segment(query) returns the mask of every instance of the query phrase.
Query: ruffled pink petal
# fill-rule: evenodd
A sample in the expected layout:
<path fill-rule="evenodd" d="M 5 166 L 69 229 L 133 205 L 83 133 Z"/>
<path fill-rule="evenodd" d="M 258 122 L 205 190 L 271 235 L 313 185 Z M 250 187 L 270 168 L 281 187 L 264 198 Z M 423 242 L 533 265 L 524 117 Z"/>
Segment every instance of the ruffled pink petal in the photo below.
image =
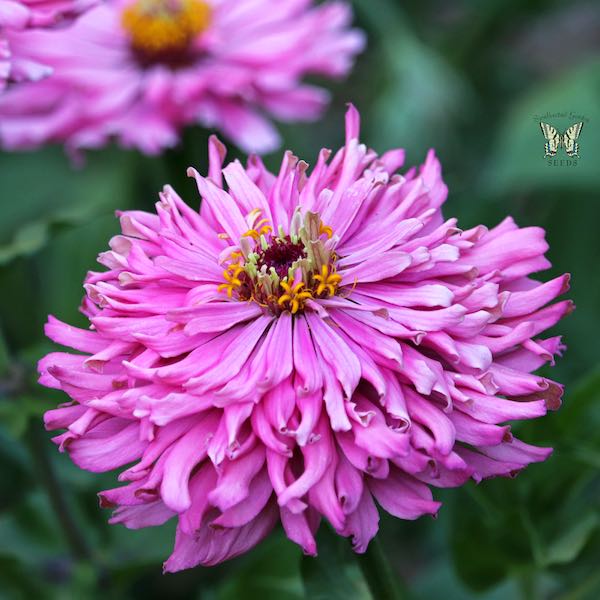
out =
<path fill-rule="evenodd" d="M 513 437 L 509 423 L 541 417 L 561 406 L 562 385 L 533 372 L 565 350 L 560 337 L 541 336 L 574 308 L 568 300 L 554 301 L 569 288 L 567 275 L 542 283 L 530 276 L 546 266 L 544 232 L 537 228 L 520 229 L 510 217 L 491 230 L 481 226 L 460 232 L 454 219 L 444 220 L 440 211 L 447 194 L 438 160 L 431 151 L 422 167 L 394 174 L 405 157 L 400 150 L 379 157 L 359 142 L 359 113 L 351 106 L 346 117 L 346 145 L 335 154 L 322 150 L 313 169 L 287 152 L 277 174 L 270 173 L 259 158 L 224 165 L 225 149 L 216 138 L 210 138 L 208 178 L 191 169 L 202 198 L 201 209 L 190 207 L 167 185 L 160 194 L 155 213 L 132 211 L 119 214 L 122 231 L 98 259 L 105 270 L 86 276 L 83 310 L 91 328 L 78 330 L 50 316 L 45 330 L 49 338 L 75 352 L 52 352 L 39 361 L 40 383 L 69 395 L 70 402 L 46 413 L 45 427 L 60 431 L 53 441 L 82 468 L 98 472 L 124 467 L 118 478 L 124 485 L 100 493 L 101 506 L 115 509 L 110 521 L 134 528 L 159 525 L 174 516 L 178 521 L 174 553 L 165 564 L 166 571 L 216 564 L 251 549 L 280 521 L 287 536 L 309 555 L 317 554 L 315 535 L 322 519 L 363 553 L 379 527 L 378 507 L 403 520 L 436 515 L 440 507 L 430 489 L 455 487 L 494 476 L 512 477 L 530 464 L 547 459 L 552 449 L 532 446 Z M 249 43 L 257 66 L 269 52 L 289 50 L 288 40 L 274 37 Z M 252 6 L 236 6 L 231 14 L 219 13 L 218 18 L 251 29 Z M 294 7 L 285 2 L 259 17 L 265 26 L 304 7 L 301 0 Z M 165 79 L 156 76 L 153 93 L 165 99 Z M 281 90 L 285 82 L 275 77 L 262 85 Z M 241 278 L 225 293 L 230 272 Z M 334 18 L 344 20 L 343 12 L 333 8 Z"/>

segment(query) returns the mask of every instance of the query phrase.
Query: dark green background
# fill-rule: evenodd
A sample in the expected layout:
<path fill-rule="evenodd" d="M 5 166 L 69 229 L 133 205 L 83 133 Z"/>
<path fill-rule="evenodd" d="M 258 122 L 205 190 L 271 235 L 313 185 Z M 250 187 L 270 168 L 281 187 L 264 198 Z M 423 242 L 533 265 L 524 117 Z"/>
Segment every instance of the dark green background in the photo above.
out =
<path fill-rule="evenodd" d="M 363 115 L 363 139 L 378 151 L 399 146 L 407 147 L 409 164 L 421 161 L 428 147 L 437 148 L 450 191 L 445 214 L 458 216 L 464 229 L 481 222 L 491 226 L 509 213 L 522 225 L 539 224 L 547 229 L 553 270 L 545 278 L 567 271 L 573 274 L 571 294 L 578 310 L 557 327 L 570 349 L 550 375 L 568 386 L 563 408 L 542 420 L 513 428 L 527 441 L 557 448 L 549 462 L 531 467 L 514 480 L 494 480 L 436 494 L 445 503 L 437 521 L 402 522 L 382 517 L 382 550 L 415 599 L 509 598 L 578 600 L 600 598 L 600 368 L 597 350 L 600 331 L 600 9 L 597 2 L 479 0 L 429 1 L 355 0 L 357 20 L 369 35 L 369 48 L 348 81 L 335 86 L 333 104 L 321 123 L 283 127 L 286 146 L 311 163 L 321 146 L 337 147 L 342 142 L 344 102 L 354 100 Z M 87 167 L 74 173 L 60 148 L 27 155 L 0 154 L 0 598 L 170 598 L 234 599 L 371 598 L 360 568 L 346 546 L 322 528 L 319 559 L 303 559 L 298 549 L 278 532 L 249 555 L 217 567 L 161 576 L 161 563 L 169 553 L 174 534 L 170 526 L 134 532 L 106 524 L 108 513 L 97 508 L 96 491 L 113 486 L 114 476 L 85 474 L 56 452 L 40 425 L 42 411 L 63 399 L 35 386 L 35 361 L 52 346 L 43 339 L 42 327 L 48 312 L 82 326 L 77 309 L 82 293 L 81 280 L 117 229 L 114 208 L 151 207 L 163 182 L 173 182 L 192 206 L 198 202 L 193 185 L 184 178 L 189 162 L 204 169 L 206 132 L 187 130 L 181 147 L 156 160 L 113 149 L 88 154 Z M 543 138 L 535 115 L 568 111 L 586 116 L 578 166 L 549 166 L 543 158 Z M 570 122 L 548 119 L 562 129 Z M 266 160 L 275 169 L 279 154 Z"/>

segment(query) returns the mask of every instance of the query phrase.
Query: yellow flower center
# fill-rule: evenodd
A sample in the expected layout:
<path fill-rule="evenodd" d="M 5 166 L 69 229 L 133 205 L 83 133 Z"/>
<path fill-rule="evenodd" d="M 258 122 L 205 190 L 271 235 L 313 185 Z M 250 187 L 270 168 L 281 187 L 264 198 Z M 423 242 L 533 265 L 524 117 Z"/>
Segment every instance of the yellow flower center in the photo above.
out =
<path fill-rule="evenodd" d="M 129 35 L 132 47 L 146 58 L 177 55 L 187 51 L 195 38 L 209 27 L 211 19 L 211 9 L 208 3 L 198 0 L 137 0 L 126 7 L 122 14 L 122 24 Z"/>
<path fill-rule="evenodd" d="M 291 231 L 287 233 L 280 228 L 276 235 L 268 219 L 260 219 L 260 211 L 256 208 L 247 217 L 249 229 L 242 235 L 239 246 L 231 248 L 229 256 L 223 261 L 226 265 L 223 275 L 224 282 L 218 285 L 218 290 L 240 301 L 254 301 L 276 315 L 286 311 L 295 314 L 304 310 L 307 302 L 316 299 L 337 296 L 342 278 L 336 271 L 337 257 L 333 249 L 333 230 L 321 221 L 319 215 L 312 213 L 293 219 Z"/>

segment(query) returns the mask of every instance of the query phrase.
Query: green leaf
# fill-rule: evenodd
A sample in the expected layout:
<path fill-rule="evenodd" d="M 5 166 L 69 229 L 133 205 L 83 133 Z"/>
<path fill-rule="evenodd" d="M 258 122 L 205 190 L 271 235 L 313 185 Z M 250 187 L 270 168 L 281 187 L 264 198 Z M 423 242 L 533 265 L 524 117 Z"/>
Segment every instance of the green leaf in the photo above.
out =
<path fill-rule="evenodd" d="M 518 543 L 526 538 L 520 527 L 518 519 L 513 511 L 499 512 L 495 506 L 489 507 L 489 500 L 485 492 L 469 484 L 469 490 L 458 490 L 451 503 L 452 513 L 451 527 L 449 535 L 453 561 L 457 573 L 464 583 L 477 592 L 488 590 L 503 580 L 509 572 L 511 558 L 515 556 L 527 561 L 527 553 L 521 542 L 518 547 L 506 549 L 507 540 L 502 537 L 504 532 L 510 532 L 509 545 L 513 541 Z M 468 496 L 467 491 L 473 492 Z"/>
<path fill-rule="evenodd" d="M 452 138 L 452 132 L 460 113 L 468 107 L 469 93 L 465 83 L 435 51 L 411 37 L 400 36 L 389 41 L 385 49 L 389 85 L 383 90 L 374 108 L 375 114 L 370 125 L 378 128 L 369 135 L 378 148 L 393 148 L 404 144 L 414 157 L 421 158 L 431 146 L 439 146 Z M 440 97 L 444 97 L 444 102 L 440 102 Z"/>
<path fill-rule="evenodd" d="M 27 426 L 29 417 L 26 413 L 19 410 L 19 407 L 13 399 L 8 400 L 0 400 L 0 422 L 11 435 L 16 438 L 20 437 L 25 433 Z"/>
<path fill-rule="evenodd" d="M 591 513 L 575 522 L 574 526 L 549 545 L 546 551 L 544 559 L 546 566 L 557 564 L 566 564 L 575 560 L 598 527 L 600 520 L 596 513 Z"/>
<path fill-rule="evenodd" d="M 575 420 L 584 418 L 588 410 L 597 404 L 600 399 L 600 365 L 587 375 L 577 384 L 573 386 L 573 390 L 569 392 L 569 403 L 563 408 L 561 422 L 563 426 L 568 427 Z"/>
<path fill-rule="evenodd" d="M 3 515 L 0 519 L 0 554 L 16 556 L 21 561 L 30 565 L 34 565 L 58 555 L 67 555 L 67 550 L 63 536 L 55 516 L 52 512 L 48 499 L 41 490 L 27 495 L 11 512 Z"/>
<path fill-rule="evenodd" d="M 23 225 L 16 233 L 10 242 L 0 247 L 0 265 L 7 263 L 17 256 L 31 254 L 43 246 L 46 242 L 48 238 L 50 222 L 46 222 L 34 221 Z"/>
<path fill-rule="evenodd" d="M 280 533 L 272 536 L 251 552 L 242 568 L 237 572 L 235 577 L 225 582 L 217 592 L 217 600 L 237 600 L 241 598 L 252 600 L 302 600 L 304 596 L 302 582 L 300 575 L 300 564 L 301 554 L 299 548 Z"/>
<path fill-rule="evenodd" d="M 372 600 L 368 586 L 357 563 L 347 540 L 335 534 L 327 527 L 321 527 L 318 536 L 318 543 L 319 553 L 318 557 L 302 557 L 302 575 L 307 598 L 311 600 L 347 600 L 351 598 L 355 600 Z"/>
<path fill-rule="evenodd" d="M 175 519 L 159 527 L 150 527 L 137 530 L 128 529 L 121 525 L 110 525 L 106 531 L 107 543 L 102 552 L 102 558 L 121 576 L 132 572 L 136 572 L 145 567 L 152 566 L 161 571 L 160 566 L 170 554 L 175 536 Z M 96 515 L 102 523 L 106 524 L 112 511 L 95 507 Z"/>
<path fill-rule="evenodd" d="M 460 581 L 443 553 L 438 560 L 434 559 L 427 564 L 427 568 L 421 573 L 419 578 L 411 587 L 415 598 L 422 600 L 439 600 L 441 595 L 439 590 L 443 590 L 443 600 L 464 600 L 471 597 L 468 590 Z M 492 588 L 487 592 L 477 594 L 477 600 L 504 600 L 517 597 L 517 589 L 513 581 L 506 581 L 501 585 Z"/>
<path fill-rule="evenodd" d="M 31 255 L 46 245 L 53 230 L 60 226 L 84 222 L 111 211 L 119 204 L 130 204 L 120 195 L 128 188 L 129 161 L 127 156 L 110 150 L 90 155 L 89 162 L 84 169 L 76 170 L 69 164 L 67 158 L 56 148 L 29 154 L 6 154 L 0 156 L 0 177 L 4 190 L 10 190 L 11 211 L 5 211 L 0 222 L 0 265 L 6 264 L 20 256 Z"/>
<path fill-rule="evenodd" d="M 576 568 L 592 539 L 597 540 L 599 506 L 597 491 L 600 480 L 593 460 L 583 460 L 587 447 L 598 454 L 598 402 L 600 390 L 600 373 L 595 370 L 566 394 L 564 407 L 555 414 L 547 416 L 545 428 L 542 423 L 525 424 L 519 428 L 519 437 L 535 444 L 537 435 L 538 443 L 549 443 L 556 448 L 554 455 L 545 463 L 531 466 L 513 480 L 499 478 L 457 490 L 451 504 L 450 542 L 457 574 L 473 589 L 486 591 L 509 576 L 517 576 L 525 581 L 538 577 L 560 565 L 568 565 L 570 570 Z"/>
<path fill-rule="evenodd" d="M 40 419 L 45 412 L 51 408 L 55 408 L 56 404 L 42 394 L 38 396 L 22 395 L 0 400 L 0 421 L 15 438 L 23 437 L 30 419 Z"/>
<path fill-rule="evenodd" d="M 10 359 L 7 345 L 6 344 L 1 325 L 0 328 L 0 377 L 4 376 L 9 371 L 10 365 Z M 0 390 L 0 398 L 2 394 Z"/>
<path fill-rule="evenodd" d="M 557 434 L 564 438 L 566 447 L 581 456 L 585 456 L 587 449 L 591 452 L 591 464 L 594 465 L 594 455 L 600 452 L 600 367 L 598 367 L 581 379 L 579 383 L 567 388 L 563 406 L 554 419 L 553 423 Z"/>
<path fill-rule="evenodd" d="M 34 479 L 28 454 L 15 438 L 4 424 L 0 422 L 0 512 L 7 510 L 18 506 Z"/>
<path fill-rule="evenodd" d="M 0 587 L 2 591 L 0 597 L 12 600 L 26 600 L 30 598 L 40 598 L 45 597 L 42 583 L 36 577 L 32 577 L 31 570 L 23 563 L 13 556 L 4 554 L 0 551 Z"/>
<path fill-rule="evenodd" d="M 596 600 L 600 595 L 600 572 L 597 568 L 597 559 L 594 567 L 589 572 L 586 577 L 577 581 L 576 585 L 571 586 L 567 593 L 557 597 L 557 600 Z"/>
<path fill-rule="evenodd" d="M 484 192 L 492 196 L 510 193 L 516 191 L 523 193 L 533 188 L 549 190 L 561 189 L 573 193 L 581 189 L 597 190 L 600 183 L 600 171 L 597 166 L 600 155 L 600 137 L 597 133 L 598 106 L 600 106 L 600 62 L 596 60 L 549 81 L 545 81 L 534 87 L 522 98 L 518 98 L 500 126 L 500 134 L 494 146 L 483 177 Z M 567 166 L 568 158 L 561 147 L 554 159 L 565 161 L 560 165 L 548 164 L 549 159 L 544 157 L 544 138 L 539 123 L 545 120 L 561 132 L 580 119 L 584 117 L 584 125 L 579 137 L 580 155 L 576 166 Z M 558 113 L 565 116 L 552 116 Z"/>

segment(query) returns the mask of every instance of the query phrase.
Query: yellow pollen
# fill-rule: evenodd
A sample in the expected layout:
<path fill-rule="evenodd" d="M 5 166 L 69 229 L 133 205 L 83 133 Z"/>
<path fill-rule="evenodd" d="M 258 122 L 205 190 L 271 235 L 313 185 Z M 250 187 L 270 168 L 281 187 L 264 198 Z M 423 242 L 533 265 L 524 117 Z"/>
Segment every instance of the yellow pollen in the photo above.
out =
<path fill-rule="evenodd" d="M 261 235 L 265 235 L 272 232 L 273 230 L 272 226 L 268 225 L 264 225 L 258 229 L 251 229 L 244 233 L 241 237 L 251 237 L 257 241 L 261 236 Z M 261 223 L 266 221 L 266 219 L 257 224 L 257 227 Z"/>
<path fill-rule="evenodd" d="M 329 298 L 341 293 L 342 276 L 336 272 L 337 255 L 331 246 L 322 236 L 332 239 L 334 234 L 332 227 L 325 225 L 317 214 L 311 213 L 292 221 L 288 234 L 281 224 L 275 229 L 268 218 L 262 218 L 262 209 L 254 208 L 244 218 L 248 230 L 243 233 L 239 245 L 233 246 L 222 253 L 223 272 L 223 282 L 217 285 L 219 292 L 226 292 L 228 297 L 242 302 L 254 302 L 276 317 L 285 311 L 295 315 L 313 307 L 308 300 Z M 222 239 L 226 239 L 226 234 L 222 234 Z"/>
<path fill-rule="evenodd" d="M 237 278 L 237 277 L 240 273 L 244 271 L 243 267 L 241 265 L 237 264 L 232 264 L 227 267 L 226 273 L 225 271 L 226 277 L 229 277 L 228 272 L 232 272 L 233 273 L 232 277 Z"/>
<path fill-rule="evenodd" d="M 234 290 L 242 285 L 241 280 L 237 277 L 244 271 L 243 267 L 237 264 L 233 264 L 228 267 L 227 270 L 223 271 L 223 276 L 227 283 L 220 284 L 217 288 L 218 292 L 226 291 L 228 297 L 231 298 Z"/>
<path fill-rule="evenodd" d="M 211 19 L 211 8 L 207 3 L 201 0 L 136 0 L 127 6 L 122 13 L 122 25 L 129 34 L 132 46 L 143 54 L 153 56 L 181 52 L 186 50 L 197 36 L 209 27 Z"/>
<path fill-rule="evenodd" d="M 329 296 L 334 296 L 338 285 L 342 279 L 340 275 L 334 272 L 330 274 L 328 265 L 322 265 L 321 273 L 313 276 L 319 283 L 316 291 L 316 295 L 319 296 L 327 290 Z"/>
<path fill-rule="evenodd" d="M 324 225 L 321 221 L 319 228 L 319 235 L 321 235 L 325 234 L 330 239 L 333 235 L 333 231 L 331 227 L 326 225 Z"/>
<path fill-rule="evenodd" d="M 293 286 L 285 281 L 281 281 L 280 284 L 286 293 L 279 297 L 277 302 L 280 307 L 284 307 L 286 305 L 292 314 L 296 314 L 299 310 L 304 308 L 304 303 L 309 299 L 313 298 L 312 292 L 308 291 L 302 291 L 305 284 L 301 282 Z"/>

